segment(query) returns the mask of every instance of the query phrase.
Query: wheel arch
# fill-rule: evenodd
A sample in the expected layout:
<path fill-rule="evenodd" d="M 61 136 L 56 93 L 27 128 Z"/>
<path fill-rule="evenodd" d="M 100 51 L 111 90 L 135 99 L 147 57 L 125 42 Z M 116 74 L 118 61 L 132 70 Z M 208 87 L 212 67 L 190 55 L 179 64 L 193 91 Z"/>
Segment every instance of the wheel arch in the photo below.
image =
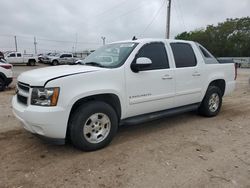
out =
<path fill-rule="evenodd" d="M 34 58 L 28 60 L 29 64 L 31 62 L 36 62 L 36 59 L 32 59 Z"/>
<path fill-rule="evenodd" d="M 114 108 L 114 109 L 117 114 L 119 122 L 120 121 L 122 113 L 121 104 L 119 97 L 115 94 L 111 93 L 107 93 L 103 94 L 99 94 L 88 96 L 81 98 L 74 102 L 73 106 L 71 108 L 69 115 L 67 126 L 67 131 L 66 136 L 68 139 L 69 135 L 69 128 L 70 120 L 76 109 L 83 104 L 90 101 L 101 101 L 105 102 L 110 105 L 110 106 Z"/>
<path fill-rule="evenodd" d="M 211 81 L 208 86 L 207 88 L 207 90 L 209 86 L 215 86 L 221 89 L 222 93 L 222 96 L 224 96 L 226 87 L 226 81 L 223 79 L 218 79 Z"/>

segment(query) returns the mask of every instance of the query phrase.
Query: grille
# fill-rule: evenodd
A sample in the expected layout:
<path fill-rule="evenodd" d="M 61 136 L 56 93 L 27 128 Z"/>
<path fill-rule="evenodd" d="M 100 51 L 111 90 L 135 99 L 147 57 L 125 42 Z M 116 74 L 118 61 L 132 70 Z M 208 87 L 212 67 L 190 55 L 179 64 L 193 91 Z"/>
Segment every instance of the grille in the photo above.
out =
<path fill-rule="evenodd" d="M 17 98 L 18 102 L 23 103 L 21 104 L 27 105 L 28 98 L 21 95 L 17 94 Z"/>
<path fill-rule="evenodd" d="M 18 88 L 22 89 L 20 90 L 25 90 L 23 91 L 29 92 L 29 90 L 30 88 L 28 84 L 23 84 L 25 83 L 18 82 Z"/>

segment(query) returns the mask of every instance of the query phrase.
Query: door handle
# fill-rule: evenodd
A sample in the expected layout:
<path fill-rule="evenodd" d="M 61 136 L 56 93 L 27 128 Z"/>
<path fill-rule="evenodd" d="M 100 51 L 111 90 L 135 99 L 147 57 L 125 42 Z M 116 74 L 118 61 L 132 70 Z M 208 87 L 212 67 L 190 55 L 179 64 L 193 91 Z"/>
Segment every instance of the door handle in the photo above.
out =
<path fill-rule="evenodd" d="M 200 76 L 202 75 L 198 72 L 195 72 L 191 75 L 194 76 Z"/>
<path fill-rule="evenodd" d="M 165 75 L 161 78 L 164 80 L 168 80 L 173 79 L 173 77 L 169 75 Z"/>

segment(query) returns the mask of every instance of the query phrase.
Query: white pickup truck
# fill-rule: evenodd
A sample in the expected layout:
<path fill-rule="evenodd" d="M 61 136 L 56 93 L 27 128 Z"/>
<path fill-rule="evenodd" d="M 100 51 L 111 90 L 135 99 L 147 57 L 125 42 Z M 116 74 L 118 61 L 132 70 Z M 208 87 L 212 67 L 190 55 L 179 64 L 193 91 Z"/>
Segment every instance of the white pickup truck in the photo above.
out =
<path fill-rule="evenodd" d="M 29 66 L 35 66 L 37 61 L 38 61 L 38 57 L 33 56 L 35 55 L 23 54 L 19 52 L 9 52 L 11 53 L 5 54 L 5 58 L 8 63 L 11 64 L 25 64 Z"/>
<path fill-rule="evenodd" d="M 234 64 L 221 64 L 202 46 L 195 42 L 176 40 L 141 39 L 111 43 L 98 49 L 86 58 L 81 65 L 68 65 L 38 69 L 23 73 L 18 78 L 17 93 L 12 100 L 13 111 L 17 118 L 22 122 L 25 129 L 41 137 L 59 144 L 63 144 L 67 138 L 79 149 L 87 151 L 96 150 L 104 147 L 109 144 L 116 133 L 118 125 L 126 123 L 139 123 L 184 112 L 196 110 L 204 116 L 211 117 L 219 113 L 222 102 L 222 97 L 232 92 L 235 87 L 236 72 Z M 111 57 L 113 61 L 101 62 L 99 57 Z"/>

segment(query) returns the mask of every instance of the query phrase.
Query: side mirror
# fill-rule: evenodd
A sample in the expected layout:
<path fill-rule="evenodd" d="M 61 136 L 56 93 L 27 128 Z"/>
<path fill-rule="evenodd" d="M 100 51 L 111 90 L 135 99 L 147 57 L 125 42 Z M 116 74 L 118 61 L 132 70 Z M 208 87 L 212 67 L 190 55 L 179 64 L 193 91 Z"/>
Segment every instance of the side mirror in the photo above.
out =
<path fill-rule="evenodd" d="M 141 58 L 137 58 L 135 63 L 132 63 L 131 66 L 132 71 L 137 73 L 138 72 L 144 68 L 150 66 L 152 63 L 151 59 L 143 57 L 139 57 Z"/>

